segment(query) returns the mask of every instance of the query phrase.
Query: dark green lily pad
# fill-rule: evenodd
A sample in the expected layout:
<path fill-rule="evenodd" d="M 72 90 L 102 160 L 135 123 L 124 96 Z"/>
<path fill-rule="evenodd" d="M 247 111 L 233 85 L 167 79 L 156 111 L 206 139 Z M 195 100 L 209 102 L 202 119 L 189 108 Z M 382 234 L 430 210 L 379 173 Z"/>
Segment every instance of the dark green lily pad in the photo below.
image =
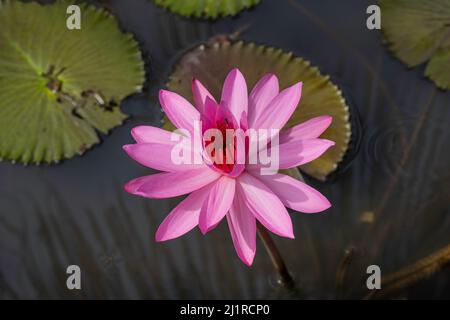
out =
<path fill-rule="evenodd" d="M 303 80 L 303 91 L 300 105 L 286 126 L 290 127 L 320 115 L 333 115 L 333 123 L 321 137 L 335 141 L 336 145 L 318 159 L 301 167 L 301 170 L 318 179 L 325 180 L 327 176 L 337 168 L 347 150 L 351 134 L 351 127 L 349 121 L 349 110 L 340 90 L 330 81 L 328 76 L 321 75 L 317 67 L 312 67 L 308 61 L 277 49 L 251 43 L 239 42 L 235 43 L 225 42 L 218 42 L 210 46 L 202 45 L 190 51 L 181 58 L 171 76 L 167 85 L 170 90 L 177 92 L 192 101 L 191 82 L 193 77 L 199 79 L 210 91 L 216 98 L 220 97 L 223 82 L 228 72 L 235 67 L 239 68 L 244 75 L 250 88 L 265 74 L 271 72 L 278 76 L 281 89 Z M 170 124 L 166 123 L 165 128 L 174 129 Z"/>
<path fill-rule="evenodd" d="M 426 76 L 433 80 L 438 87 L 446 90 L 450 89 L 450 0 L 380 0 L 380 5 L 382 12 L 382 31 L 394 55 L 410 67 L 414 67 L 426 62 L 428 62 L 425 72 Z"/>
<path fill-rule="evenodd" d="M 124 34 L 120 31 L 116 19 L 106 12 L 87 5 L 81 5 L 81 30 L 69 30 L 66 25 L 68 1 L 58 1 L 54 4 L 46 5 L 16 1 L 0 1 L 0 158 L 25 163 L 51 163 L 80 154 L 99 142 L 98 132 L 106 133 L 125 119 L 126 115 L 121 112 L 119 105 L 123 98 L 141 89 L 144 78 L 143 63 L 137 42 L 128 34 Z"/>
<path fill-rule="evenodd" d="M 251 7 L 259 3 L 262 0 L 153 0 L 156 4 L 170 10 L 171 12 L 185 16 L 190 16 L 210 18 L 216 18 L 219 16 L 233 16 L 243 10 Z"/>

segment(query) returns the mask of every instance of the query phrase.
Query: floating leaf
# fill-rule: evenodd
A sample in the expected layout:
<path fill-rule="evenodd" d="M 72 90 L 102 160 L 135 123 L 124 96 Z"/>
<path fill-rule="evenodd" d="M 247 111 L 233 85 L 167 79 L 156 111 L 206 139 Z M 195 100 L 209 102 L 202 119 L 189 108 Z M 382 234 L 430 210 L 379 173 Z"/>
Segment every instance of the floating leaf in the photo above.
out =
<path fill-rule="evenodd" d="M 303 80 L 303 91 L 300 105 L 288 123 L 286 127 L 290 127 L 320 115 L 333 115 L 333 123 L 321 137 L 335 141 L 336 145 L 318 159 L 301 167 L 303 171 L 316 178 L 323 180 L 336 169 L 338 164 L 342 159 L 348 147 L 351 134 L 349 119 L 349 110 L 339 89 L 330 81 L 328 76 L 321 75 L 317 67 L 312 67 L 308 61 L 277 49 L 249 43 L 239 42 L 235 43 L 223 42 L 218 42 L 211 46 L 200 46 L 184 55 L 178 63 L 167 84 L 168 88 L 192 100 L 191 83 L 193 77 L 199 79 L 211 92 L 216 98 L 220 96 L 222 85 L 227 73 L 234 67 L 239 68 L 244 75 L 250 88 L 265 74 L 271 72 L 278 76 L 281 89 Z M 174 128 L 169 124 L 165 124 L 166 129 Z"/>
<path fill-rule="evenodd" d="M 382 12 L 382 27 L 384 35 L 392 51 L 399 59 L 410 67 L 415 67 L 425 62 L 429 61 L 425 71 L 425 75 L 433 80 L 437 86 L 443 89 L 450 89 L 450 0 L 380 0 L 380 5 Z"/>
<path fill-rule="evenodd" d="M 185 16 L 190 16 L 212 18 L 216 18 L 219 16 L 233 16 L 245 9 L 252 7 L 260 2 L 260 0 L 154 0 L 155 3 L 175 13 Z"/>
<path fill-rule="evenodd" d="M 0 1 L 0 158 L 27 163 L 54 162 L 79 154 L 99 142 L 98 131 L 105 133 L 122 122 L 126 117 L 120 110 L 118 105 L 123 98 L 132 93 L 141 89 L 144 78 L 143 64 L 138 46 L 131 35 L 121 33 L 116 20 L 106 12 L 87 5 L 81 5 L 81 30 L 69 30 L 66 25 L 68 1 L 59 1 L 50 5 L 43 5 L 36 3 L 23 3 L 19 1 Z"/>

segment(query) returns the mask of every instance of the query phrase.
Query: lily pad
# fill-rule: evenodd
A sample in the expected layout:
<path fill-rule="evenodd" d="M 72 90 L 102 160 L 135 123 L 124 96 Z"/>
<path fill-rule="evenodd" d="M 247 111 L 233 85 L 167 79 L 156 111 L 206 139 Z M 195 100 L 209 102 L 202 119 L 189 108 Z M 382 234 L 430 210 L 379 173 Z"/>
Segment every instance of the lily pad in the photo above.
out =
<path fill-rule="evenodd" d="M 185 16 L 190 16 L 210 18 L 216 18 L 219 16 L 233 16 L 243 10 L 251 7 L 259 3 L 262 0 L 153 0 L 156 4 L 170 10 L 171 12 Z"/>
<path fill-rule="evenodd" d="M 170 77 L 167 87 L 171 90 L 177 92 L 192 101 L 191 84 L 193 77 L 199 79 L 211 92 L 215 97 L 219 98 L 223 82 L 228 72 L 233 68 L 238 67 L 244 75 L 250 88 L 266 73 L 274 73 L 280 79 L 280 88 L 285 88 L 299 81 L 303 81 L 303 89 L 302 98 L 299 106 L 285 128 L 290 127 L 320 115 L 333 115 L 333 123 L 321 137 L 335 141 L 336 145 L 318 159 L 301 167 L 301 170 L 318 179 L 325 180 L 327 176 L 337 168 L 347 150 L 351 134 L 351 127 L 349 121 L 349 110 L 340 90 L 330 81 L 329 77 L 321 74 L 317 67 L 313 67 L 308 61 L 278 49 L 250 43 L 238 42 L 234 43 L 226 42 L 217 42 L 211 46 L 202 45 L 190 51 L 181 58 Z M 166 119 L 165 127 L 169 129 L 173 128 Z"/>
<path fill-rule="evenodd" d="M 73 2 L 61 1 L 48 5 L 15 1 L 0 1 L 0 158 L 25 163 L 51 163 L 80 154 L 99 142 L 98 132 L 106 133 L 125 119 L 126 115 L 121 112 L 119 105 L 123 98 L 141 89 L 144 78 L 144 68 L 137 42 L 128 34 L 122 34 L 115 18 L 105 11 L 86 5 L 81 5 L 81 30 L 69 30 L 66 25 L 66 19 L 70 16 L 66 13 L 67 7 Z"/>
<path fill-rule="evenodd" d="M 450 0 L 380 0 L 380 5 L 382 12 L 382 30 L 391 50 L 399 59 L 410 67 L 414 67 L 426 62 L 428 62 L 425 72 L 425 75 L 433 80 L 438 87 L 446 90 L 450 89 Z"/>

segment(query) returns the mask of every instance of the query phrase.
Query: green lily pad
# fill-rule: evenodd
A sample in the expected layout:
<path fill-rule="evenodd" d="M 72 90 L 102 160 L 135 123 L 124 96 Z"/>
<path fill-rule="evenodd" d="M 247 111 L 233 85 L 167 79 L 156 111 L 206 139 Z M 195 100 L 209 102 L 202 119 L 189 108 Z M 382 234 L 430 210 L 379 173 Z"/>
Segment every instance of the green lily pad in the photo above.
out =
<path fill-rule="evenodd" d="M 216 18 L 219 16 L 233 16 L 243 10 L 251 7 L 259 3 L 262 0 L 153 0 L 156 4 L 170 10 L 171 12 L 185 16 L 190 16 L 210 18 Z"/>
<path fill-rule="evenodd" d="M 81 30 L 69 30 L 66 25 L 66 19 L 70 16 L 66 13 L 67 7 L 73 2 L 61 1 L 48 5 L 15 1 L 0 1 L 0 158 L 25 163 L 51 163 L 80 154 L 99 142 L 98 132 L 106 133 L 125 119 L 126 115 L 121 112 L 119 105 L 123 98 L 141 89 L 144 78 L 144 68 L 137 42 L 128 34 L 122 34 L 115 18 L 106 12 L 88 5 L 81 5 Z"/>
<path fill-rule="evenodd" d="M 414 67 L 429 61 L 425 71 L 425 75 L 433 80 L 438 87 L 446 90 L 450 89 L 450 0 L 380 0 L 380 7 L 382 11 L 382 30 L 391 50 L 399 59 L 410 67 Z"/>
<path fill-rule="evenodd" d="M 192 50 L 183 56 L 176 66 L 167 85 L 170 90 L 177 92 L 192 101 L 191 84 L 193 77 L 199 79 L 210 91 L 215 97 L 219 99 L 223 82 L 228 72 L 235 67 L 239 68 L 244 75 L 250 89 L 265 74 L 270 72 L 278 76 L 281 88 L 285 88 L 299 81 L 303 81 L 303 92 L 300 104 L 286 127 L 290 127 L 320 115 L 333 115 L 333 123 L 321 137 L 335 141 L 336 145 L 318 159 L 301 167 L 301 170 L 318 179 L 325 180 L 327 176 L 337 168 L 347 150 L 351 134 L 351 128 L 349 120 L 349 110 L 340 90 L 330 81 L 328 76 L 321 75 L 317 67 L 312 67 L 308 61 L 277 49 L 251 43 L 239 42 L 235 43 L 225 42 L 218 42 L 210 46 L 202 45 Z M 165 128 L 173 129 L 172 125 L 166 120 Z"/>

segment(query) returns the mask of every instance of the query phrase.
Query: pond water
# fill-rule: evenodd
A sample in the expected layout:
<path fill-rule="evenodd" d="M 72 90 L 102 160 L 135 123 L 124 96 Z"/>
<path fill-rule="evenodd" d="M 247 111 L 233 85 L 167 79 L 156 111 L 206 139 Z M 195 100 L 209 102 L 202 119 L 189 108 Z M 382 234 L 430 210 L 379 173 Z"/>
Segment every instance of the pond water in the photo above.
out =
<path fill-rule="evenodd" d="M 450 132 L 450 92 L 438 90 L 432 82 L 423 77 L 424 66 L 408 69 L 390 53 L 381 41 L 380 33 L 366 29 L 366 9 L 374 0 L 263 0 L 260 5 L 233 18 L 220 19 L 215 22 L 182 18 L 157 7 L 150 0 L 102 1 L 119 20 L 122 29 L 134 34 L 146 59 L 147 82 L 143 93 L 127 98 L 121 107 L 131 118 L 102 139 L 102 143 L 81 156 L 50 166 L 25 166 L 4 162 L 0 163 L 0 298 L 186 298 L 197 299 L 220 298 L 362 298 L 368 294 L 366 287 L 366 267 L 373 264 L 379 265 L 383 275 L 391 274 L 443 248 L 450 243 Z M 332 202 L 332 208 L 323 213 L 311 215 L 292 213 L 296 240 L 274 238 L 299 289 L 291 293 L 278 284 L 276 274 L 260 240 L 253 266 L 249 269 L 236 257 L 226 223 L 222 222 L 217 229 L 203 237 L 197 229 L 178 239 L 164 243 L 155 243 L 154 236 L 157 226 L 180 199 L 155 200 L 133 197 L 122 190 L 124 182 L 150 172 L 127 157 L 120 146 L 132 142 L 130 129 L 138 124 L 159 125 L 162 117 L 157 95 L 178 58 L 188 49 L 218 34 L 229 34 L 244 27 L 240 39 L 278 47 L 309 60 L 325 74 L 330 74 L 351 101 L 352 117 L 355 130 L 349 154 L 337 173 L 327 183 L 306 179 Z M 427 278 L 381 295 L 390 298 L 450 298 L 450 270 L 445 267 Z M 82 291 L 66 289 L 66 267 L 73 264 L 80 265 L 82 272 Z"/>

